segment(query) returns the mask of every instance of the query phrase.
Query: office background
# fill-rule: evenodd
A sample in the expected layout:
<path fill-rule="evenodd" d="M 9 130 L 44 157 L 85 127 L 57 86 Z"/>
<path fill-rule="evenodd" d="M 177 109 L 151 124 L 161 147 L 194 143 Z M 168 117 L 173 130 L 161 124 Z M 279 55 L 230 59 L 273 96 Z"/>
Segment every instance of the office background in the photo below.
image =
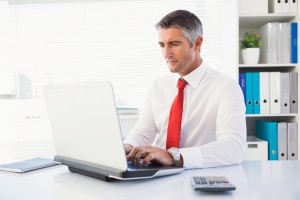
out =
<path fill-rule="evenodd" d="M 138 107 L 142 105 L 148 90 L 153 80 L 169 73 L 158 44 L 158 35 L 154 26 L 156 22 L 169 12 L 178 9 L 186 9 L 196 13 L 202 21 L 204 29 L 204 42 L 201 52 L 204 59 L 210 66 L 236 79 L 238 72 L 236 68 L 238 61 L 236 43 L 238 37 L 237 16 L 237 0 L 224 2 L 220 0 L 200 1 L 181 1 L 177 0 L 155 1 L 123 1 L 119 0 L 111 1 L 102 0 L 94 1 L 77 0 L 65 1 L 40 0 L 34 1 L 10 0 L 8 1 L 2 0 L 0 4 L 0 83 L 0 150 L 1 154 L 0 162 L 30 158 L 36 156 L 51 157 L 55 154 L 42 94 L 43 86 L 52 83 L 108 80 L 111 81 L 115 89 L 118 105 Z M 127 133 L 138 116 L 134 115 L 121 115 L 121 122 L 123 129 Z"/>
<path fill-rule="evenodd" d="M 44 85 L 57 82 L 69 82 L 103 80 L 110 80 L 115 87 L 119 105 L 127 108 L 120 110 L 121 125 L 126 135 L 138 117 L 136 107 L 142 104 L 145 95 L 153 79 L 168 73 L 157 44 L 156 32 L 153 26 L 155 22 L 168 12 L 175 9 L 188 9 L 198 14 L 203 23 L 205 40 L 202 52 L 206 62 L 211 66 L 229 75 L 238 81 L 238 74 L 242 72 L 265 71 L 298 72 L 298 63 L 279 63 L 275 64 L 265 63 L 251 65 L 243 64 L 238 46 L 238 42 L 243 32 L 250 28 L 255 30 L 265 23 L 299 21 L 297 14 L 281 13 L 268 13 L 266 6 L 269 2 L 278 2 L 265 0 L 231 0 L 227 1 L 217 0 L 180 1 L 112 0 L 62 0 L 0 0 L 0 162 L 30 158 L 34 156 L 53 156 L 54 150 L 41 90 Z M 105 182 L 78 174 L 70 173 L 66 166 L 61 165 L 21 174 L 0 171 L 0 199 L 65 199 L 69 196 L 73 199 L 136 199 L 142 197 L 146 199 L 197 199 L 201 198 L 214 199 L 300 199 L 300 170 L 299 161 L 244 161 L 241 165 L 203 169 L 187 170 L 177 175 L 145 180 Z M 225 176 L 237 187 L 236 191 L 225 193 L 202 193 L 191 188 L 191 178 L 196 175 L 213 176 L 220 175 Z M 295 122 L 299 122 L 298 113 L 282 114 L 261 114 L 247 114 L 248 135 L 254 135 L 254 124 L 255 119 Z M 263 160 L 267 160 L 269 156 L 258 153 L 257 149 L 266 148 L 264 143 L 253 141 L 248 145 L 259 146 L 250 155 Z M 243 12 L 238 13 L 238 5 L 244 3 Z M 122 23 L 128 17 L 129 21 Z"/>
<path fill-rule="evenodd" d="M 158 44 L 158 36 L 154 26 L 156 22 L 169 12 L 178 9 L 187 9 L 197 14 L 203 23 L 204 31 L 204 42 L 200 53 L 208 65 L 238 81 L 240 72 L 267 71 L 298 72 L 298 64 L 281 63 L 274 65 L 268 63 L 248 66 L 243 64 L 238 43 L 245 31 L 251 30 L 258 31 L 259 27 L 269 22 L 283 22 L 298 21 L 298 14 L 282 13 L 267 13 L 267 0 L 260 1 L 236 0 L 225 1 L 219 0 L 166 0 L 162 1 L 138 0 L 127 1 L 123 0 L 12 0 L 0 0 L 0 129 L 0 163 L 5 162 L 30 158 L 35 156 L 52 157 L 55 153 L 42 93 L 43 86 L 53 83 L 73 82 L 106 80 L 111 82 L 114 87 L 118 106 L 124 108 L 137 108 L 142 105 L 149 88 L 153 80 L 169 73 Z M 255 136 L 255 119 L 298 122 L 298 113 L 292 114 L 253 114 L 247 115 L 248 135 Z M 120 110 L 121 127 L 125 138 L 139 116 L 136 109 Z M 259 147 L 266 144 L 256 143 Z M 251 154 L 258 155 L 255 150 Z M 243 10 L 239 6 L 244 5 Z M 258 3 L 260 7 L 256 10 Z"/>

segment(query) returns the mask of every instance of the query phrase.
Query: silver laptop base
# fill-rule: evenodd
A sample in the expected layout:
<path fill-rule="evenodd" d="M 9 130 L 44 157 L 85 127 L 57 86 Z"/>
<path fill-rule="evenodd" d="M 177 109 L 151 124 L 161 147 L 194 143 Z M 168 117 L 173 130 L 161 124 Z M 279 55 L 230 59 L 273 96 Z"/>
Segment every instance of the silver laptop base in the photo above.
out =
<path fill-rule="evenodd" d="M 70 167 L 70 165 L 68 168 L 70 172 L 76 173 L 84 175 L 98 179 L 103 181 L 110 182 L 114 180 L 118 180 L 117 179 L 111 178 L 110 177 L 95 173 L 80 169 L 74 167 Z"/>

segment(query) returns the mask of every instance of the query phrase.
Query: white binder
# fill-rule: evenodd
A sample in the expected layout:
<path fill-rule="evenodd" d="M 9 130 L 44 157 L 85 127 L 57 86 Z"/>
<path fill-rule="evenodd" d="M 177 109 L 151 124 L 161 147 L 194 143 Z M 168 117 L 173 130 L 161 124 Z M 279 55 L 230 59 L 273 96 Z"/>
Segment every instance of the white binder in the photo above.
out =
<path fill-rule="evenodd" d="M 297 127 L 297 123 L 288 123 L 288 160 L 297 160 L 298 158 L 298 140 Z"/>
<path fill-rule="evenodd" d="M 291 108 L 291 113 L 298 113 L 298 76 L 297 72 L 290 72 L 290 98 L 291 104 L 290 102 Z"/>
<path fill-rule="evenodd" d="M 260 114 L 270 114 L 270 73 L 268 72 L 262 72 L 258 73 L 260 74 Z"/>
<path fill-rule="evenodd" d="M 287 137 L 287 122 L 278 122 L 278 160 L 287 160 L 287 142 L 288 144 Z"/>
<path fill-rule="evenodd" d="M 290 82 L 289 78 L 290 76 L 289 72 L 282 72 L 284 73 L 280 73 L 280 81 L 281 89 L 280 87 L 281 95 L 281 112 L 282 114 L 286 114 L 290 113 Z"/>
<path fill-rule="evenodd" d="M 290 33 L 291 27 L 291 23 L 279 23 L 279 45 L 278 49 L 279 63 L 290 63 L 291 61 L 291 31 Z"/>
<path fill-rule="evenodd" d="M 290 3 L 288 3 L 292 0 L 281 0 L 282 4 L 282 13 L 286 13 L 284 14 L 290 13 Z"/>
<path fill-rule="evenodd" d="M 290 9 L 290 14 L 294 14 L 297 15 L 297 12 L 298 8 L 297 10 L 298 6 L 298 0 L 289 0 L 289 6 L 290 4 L 289 11 Z"/>
<path fill-rule="evenodd" d="M 273 64 L 280 63 L 279 50 L 280 40 L 278 39 L 280 34 L 280 24 L 279 22 L 276 22 L 272 23 L 268 23 L 261 27 L 258 31 L 262 38 L 261 40 L 262 42 L 261 50 L 260 63 L 264 63 Z"/>
<path fill-rule="evenodd" d="M 272 13 L 283 13 L 283 6 L 282 4 L 284 3 L 281 3 L 285 0 L 269 0 L 268 3 L 269 12 Z"/>
<path fill-rule="evenodd" d="M 270 113 L 273 114 L 280 114 L 281 112 L 281 99 L 280 82 L 280 72 L 270 72 Z"/>

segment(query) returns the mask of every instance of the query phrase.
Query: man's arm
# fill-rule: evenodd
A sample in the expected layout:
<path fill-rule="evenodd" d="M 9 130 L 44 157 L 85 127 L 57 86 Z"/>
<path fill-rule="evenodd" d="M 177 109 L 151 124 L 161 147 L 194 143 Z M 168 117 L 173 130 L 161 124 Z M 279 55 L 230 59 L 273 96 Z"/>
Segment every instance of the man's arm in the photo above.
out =
<path fill-rule="evenodd" d="M 133 147 L 151 145 L 155 139 L 157 132 L 154 120 L 152 108 L 151 103 L 151 92 L 150 92 L 147 97 L 144 105 L 140 110 L 139 114 L 139 118 L 133 129 L 131 130 L 129 134 L 126 138 L 124 142 L 125 144 L 129 144 Z"/>

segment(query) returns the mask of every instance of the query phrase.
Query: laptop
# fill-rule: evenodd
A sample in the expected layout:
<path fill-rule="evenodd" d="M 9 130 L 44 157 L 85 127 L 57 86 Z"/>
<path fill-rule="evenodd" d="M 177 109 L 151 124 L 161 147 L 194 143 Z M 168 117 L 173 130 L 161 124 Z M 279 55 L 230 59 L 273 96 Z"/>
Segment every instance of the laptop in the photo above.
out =
<path fill-rule="evenodd" d="M 155 177 L 176 174 L 182 172 L 184 168 L 180 167 L 157 165 L 133 165 L 128 163 L 125 154 L 121 130 L 115 100 L 112 85 L 108 82 L 87 82 L 85 83 L 76 83 L 54 84 L 44 87 L 44 96 L 56 152 L 55 160 L 68 167 L 71 172 L 79 173 L 107 181 L 115 179 L 125 180 L 150 178 Z"/>

